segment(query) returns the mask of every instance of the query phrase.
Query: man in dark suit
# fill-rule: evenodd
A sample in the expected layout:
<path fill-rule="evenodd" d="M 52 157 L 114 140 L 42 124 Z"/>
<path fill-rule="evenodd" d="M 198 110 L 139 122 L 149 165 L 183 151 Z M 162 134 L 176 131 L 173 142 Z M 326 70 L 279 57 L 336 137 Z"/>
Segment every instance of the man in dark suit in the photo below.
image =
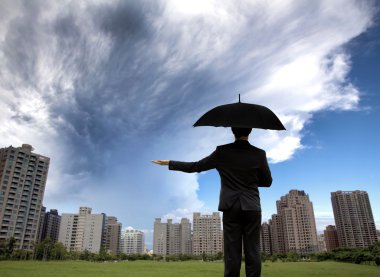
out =
<path fill-rule="evenodd" d="M 221 186 L 219 206 L 218 209 L 223 212 L 224 255 L 225 267 L 224 277 L 238 277 L 240 273 L 242 254 L 242 243 L 244 246 L 246 277 L 259 277 L 261 273 L 260 242 L 261 216 L 261 210 L 259 192 L 258 187 L 269 187 L 272 183 L 271 173 L 268 164 L 265 151 L 251 145 L 247 140 L 252 128 L 232 128 L 235 138 L 235 142 L 229 144 L 218 146 L 214 152 L 209 156 L 197 162 L 185 162 L 161 160 L 157 160 L 152 162 L 162 165 L 168 165 L 170 170 L 176 170 L 190 173 L 204 171 L 216 168 L 221 178 Z"/>

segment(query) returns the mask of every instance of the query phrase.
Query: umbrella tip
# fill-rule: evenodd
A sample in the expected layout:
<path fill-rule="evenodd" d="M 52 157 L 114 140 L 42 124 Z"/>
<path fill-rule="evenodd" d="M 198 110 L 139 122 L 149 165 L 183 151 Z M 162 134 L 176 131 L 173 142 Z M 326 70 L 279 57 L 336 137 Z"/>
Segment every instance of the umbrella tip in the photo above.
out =
<path fill-rule="evenodd" d="M 239 104 L 240 102 L 240 93 L 239 95 Z"/>

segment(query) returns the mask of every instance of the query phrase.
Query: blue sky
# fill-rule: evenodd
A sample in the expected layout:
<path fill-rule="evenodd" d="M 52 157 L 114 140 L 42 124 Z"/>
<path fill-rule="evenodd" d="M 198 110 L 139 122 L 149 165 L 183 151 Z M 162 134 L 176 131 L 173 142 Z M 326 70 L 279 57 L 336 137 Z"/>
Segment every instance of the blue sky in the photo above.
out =
<path fill-rule="evenodd" d="M 261 190 L 264 220 L 275 212 L 275 201 L 292 189 L 304 189 L 313 200 L 318 230 L 333 222 L 330 191 L 363 189 L 369 192 L 375 219 L 380 229 L 380 208 L 375 201 L 380 192 L 378 187 L 380 158 L 378 121 L 380 117 L 379 73 L 380 33 L 376 1 L 368 1 L 245 1 L 68 1 L 57 2 L 35 1 L 0 1 L 0 147 L 33 144 L 36 152 L 51 157 L 51 163 L 44 201 L 48 209 L 55 208 L 61 213 L 78 211 L 79 206 L 91 206 L 94 212 L 116 216 L 123 225 L 145 230 L 149 248 L 154 217 L 172 218 L 191 217 L 193 211 L 210 212 L 217 210 L 219 179 L 215 171 L 199 174 L 186 174 L 168 171 L 149 162 L 154 159 L 198 160 L 212 152 L 217 145 L 231 142 L 232 136 L 228 129 L 207 127 L 192 128 L 192 124 L 206 111 L 217 105 L 235 102 L 240 92 L 243 101 L 265 105 L 275 111 L 288 130 L 284 132 L 254 130 L 251 142 L 267 151 L 274 179 L 273 187 Z"/>

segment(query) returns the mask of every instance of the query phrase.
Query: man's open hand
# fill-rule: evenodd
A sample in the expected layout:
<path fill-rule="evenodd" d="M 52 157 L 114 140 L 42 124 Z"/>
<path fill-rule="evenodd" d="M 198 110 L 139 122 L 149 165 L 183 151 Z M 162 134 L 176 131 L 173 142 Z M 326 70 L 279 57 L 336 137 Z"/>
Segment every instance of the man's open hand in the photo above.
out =
<path fill-rule="evenodd" d="M 160 165 L 169 165 L 169 160 L 152 160 L 153 163 Z"/>

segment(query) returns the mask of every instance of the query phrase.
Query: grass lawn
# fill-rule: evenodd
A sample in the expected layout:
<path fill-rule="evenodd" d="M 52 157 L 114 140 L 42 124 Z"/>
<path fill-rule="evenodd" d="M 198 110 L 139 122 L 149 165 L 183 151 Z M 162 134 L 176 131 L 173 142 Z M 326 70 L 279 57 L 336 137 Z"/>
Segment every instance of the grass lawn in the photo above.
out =
<path fill-rule="evenodd" d="M 116 276 L 139 277 L 187 277 L 191 276 L 200 277 L 219 277 L 223 276 L 223 263 L 216 263 L 196 261 L 182 262 L 127 261 L 115 263 L 100 263 L 80 261 L 64 261 L 60 262 L 54 261 L 49 262 L 31 261 L 0 261 L 0 277 L 14 276 L 31 277 L 36 277 L 85 276 Z M 331 262 L 309 262 L 287 263 L 275 262 L 277 263 L 265 262 L 262 268 L 262 277 L 296 277 L 300 276 L 337 277 L 352 277 L 356 276 L 365 277 L 380 277 L 380 267 L 373 266 Z M 241 277 L 245 276 L 243 268 Z"/>

